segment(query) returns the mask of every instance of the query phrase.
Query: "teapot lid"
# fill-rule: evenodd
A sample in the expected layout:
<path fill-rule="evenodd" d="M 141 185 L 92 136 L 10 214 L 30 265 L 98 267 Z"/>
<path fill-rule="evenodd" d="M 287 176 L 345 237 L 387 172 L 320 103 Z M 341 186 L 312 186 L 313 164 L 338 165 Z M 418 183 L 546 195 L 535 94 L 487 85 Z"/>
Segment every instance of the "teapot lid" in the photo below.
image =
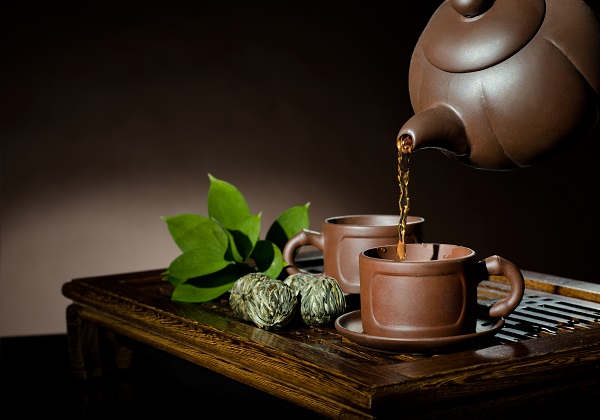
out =
<path fill-rule="evenodd" d="M 517 52 L 533 38 L 543 22 L 545 13 L 545 0 L 446 0 L 435 12 L 421 36 L 424 55 L 431 64 L 440 69 L 449 72 L 460 73 L 484 69 L 499 63 Z"/>

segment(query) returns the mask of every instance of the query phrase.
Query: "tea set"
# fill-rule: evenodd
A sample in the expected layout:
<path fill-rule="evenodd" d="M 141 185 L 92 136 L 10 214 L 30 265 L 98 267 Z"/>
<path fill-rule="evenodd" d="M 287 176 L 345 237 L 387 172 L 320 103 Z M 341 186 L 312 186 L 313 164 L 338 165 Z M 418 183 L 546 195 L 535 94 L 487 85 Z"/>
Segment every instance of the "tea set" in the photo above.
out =
<path fill-rule="evenodd" d="M 552 158 L 582 142 L 598 121 L 600 110 L 600 18 L 584 0 L 446 0 L 435 11 L 419 38 L 412 54 L 409 72 L 409 95 L 415 114 L 400 128 L 397 139 L 411 138 L 413 152 L 432 147 L 475 169 L 502 171 L 532 166 Z M 406 222 L 405 259 L 397 256 L 399 217 L 392 215 L 351 215 L 327 218 L 323 223 L 321 233 L 304 229 L 289 240 L 283 251 L 289 275 L 303 271 L 294 264 L 300 247 L 311 245 L 323 252 L 324 274 L 336 278 L 345 294 L 360 296 L 360 308 L 336 318 L 335 327 L 342 336 L 363 346 L 381 351 L 412 352 L 442 351 L 492 336 L 502 329 L 505 320 L 521 302 L 525 288 L 522 273 L 513 263 L 497 255 L 479 259 L 474 251 L 464 246 L 423 242 L 424 218 L 409 215 Z M 510 287 L 508 295 L 488 307 L 477 302 L 477 286 L 491 276 L 504 276 Z"/>

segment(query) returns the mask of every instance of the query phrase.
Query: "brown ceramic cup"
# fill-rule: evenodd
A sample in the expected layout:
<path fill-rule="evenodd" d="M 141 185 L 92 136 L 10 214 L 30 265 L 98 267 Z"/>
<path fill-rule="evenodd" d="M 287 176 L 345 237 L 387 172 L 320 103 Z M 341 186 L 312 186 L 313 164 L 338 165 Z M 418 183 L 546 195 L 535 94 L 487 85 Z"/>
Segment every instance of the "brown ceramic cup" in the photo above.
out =
<path fill-rule="evenodd" d="M 491 256 L 482 260 L 477 259 L 474 251 L 463 246 L 426 243 L 406 244 L 406 258 L 399 261 L 395 245 L 372 248 L 361 253 L 359 259 L 361 315 L 363 332 L 372 336 L 406 339 L 436 338 L 474 333 L 478 316 L 493 318 L 507 317 L 517 306 L 524 295 L 524 279 L 520 271 L 513 263 L 498 256 Z M 489 307 L 478 304 L 477 289 L 480 282 L 488 279 L 490 275 L 505 276 L 510 284 L 510 294 Z"/>
<path fill-rule="evenodd" d="M 358 294 L 360 290 L 360 282 L 358 262 L 359 254 L 363 251 L 370 248 L 390 244 L 398 243 L 399 233 L 398 234 L 399 215 L 368 214 L 370 215 L 350 215 L 327 218 L 322 224 L 322 231 L 318 232 L 304 229 L 299 232 L 288 241 L 283 250 L 283 258 L 289 266 L 285 269 L 289 275 L 305 271 L 296 266 L 296 256 L 299 249 L 304 246 L 313 246 L 323 252 L 324 273 L 319 273 L 315 275 L 326 275 L 336 279 L 345 294 Z M 407 223 L 405 237 L 405 242 L 410 243 L 422 241 L 424 218 L 416 216 L 407 216 Z"/>

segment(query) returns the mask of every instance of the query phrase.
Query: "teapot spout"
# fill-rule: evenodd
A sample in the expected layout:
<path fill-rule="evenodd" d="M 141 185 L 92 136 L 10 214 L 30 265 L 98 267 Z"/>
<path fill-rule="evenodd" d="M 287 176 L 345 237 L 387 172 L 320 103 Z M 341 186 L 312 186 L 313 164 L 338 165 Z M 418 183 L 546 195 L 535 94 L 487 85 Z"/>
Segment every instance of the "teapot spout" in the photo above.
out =
<path fill-rule="evenodd" d="M 406 122 L 399 132 L 397 138 L 399 140 L 406 136 L 412 137 L 412 150 L 415 151 L 420 149 L 431 148 L 439 149 L 444 153 L 459 160 L 464 162 L 468 161 L 470 150 L 464 126 L 462 121 L 458 115 L 449 107 L 442 105 L 423 110 L 417 113 Z"/>

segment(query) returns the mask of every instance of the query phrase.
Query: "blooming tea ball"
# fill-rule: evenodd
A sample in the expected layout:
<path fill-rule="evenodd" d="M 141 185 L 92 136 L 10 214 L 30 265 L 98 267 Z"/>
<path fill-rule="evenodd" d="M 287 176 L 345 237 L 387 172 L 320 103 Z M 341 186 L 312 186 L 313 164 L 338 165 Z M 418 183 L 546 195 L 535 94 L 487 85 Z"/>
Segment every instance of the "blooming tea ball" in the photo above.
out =
<path fill-rule="evenodd" d="M 249 294 L 246 303 L 246 312 L 250 319 L 260 328 L 267 330 L 276 330 L 281 328 L 290 322 L 297 311 L 298 303 L 298 297 L 295 291 L 283 282 L 278 280 L 258 282 Z"/>
<path fill-rule="evenodd" d="M 301 292 L 301 299 L 300 308 L 301 316 L 305 324 L 312 326 L 318 326 L 327 324 L 333 321 L 346 310 L 346 303 L 345 296 L 339 284 L 335 278 L 327 276 L 315 277 L 313 281 L 307 283 Z"/>
<path fill-rule="evenodd" d="M 316 277 L 310 274 L 306 273 L 296 273 L 288 276 L 284 281 L 284 283 L 291 287 L 295 291 L 297 295 L 301 295 L 302 290 L 310 283 L 317 279 Z"/>
<path fill-rule="evenodd" d="M 262 273 L 258 272 L 252 272 L 241 277 L 236 281 L 230 291 L 229 303 L 231 308 L 236 315 L 247 321 L 253 321 L 247 314 L 247 302 L 251 293 L 256 285 L 266 281 L 278 281 Z"/>

